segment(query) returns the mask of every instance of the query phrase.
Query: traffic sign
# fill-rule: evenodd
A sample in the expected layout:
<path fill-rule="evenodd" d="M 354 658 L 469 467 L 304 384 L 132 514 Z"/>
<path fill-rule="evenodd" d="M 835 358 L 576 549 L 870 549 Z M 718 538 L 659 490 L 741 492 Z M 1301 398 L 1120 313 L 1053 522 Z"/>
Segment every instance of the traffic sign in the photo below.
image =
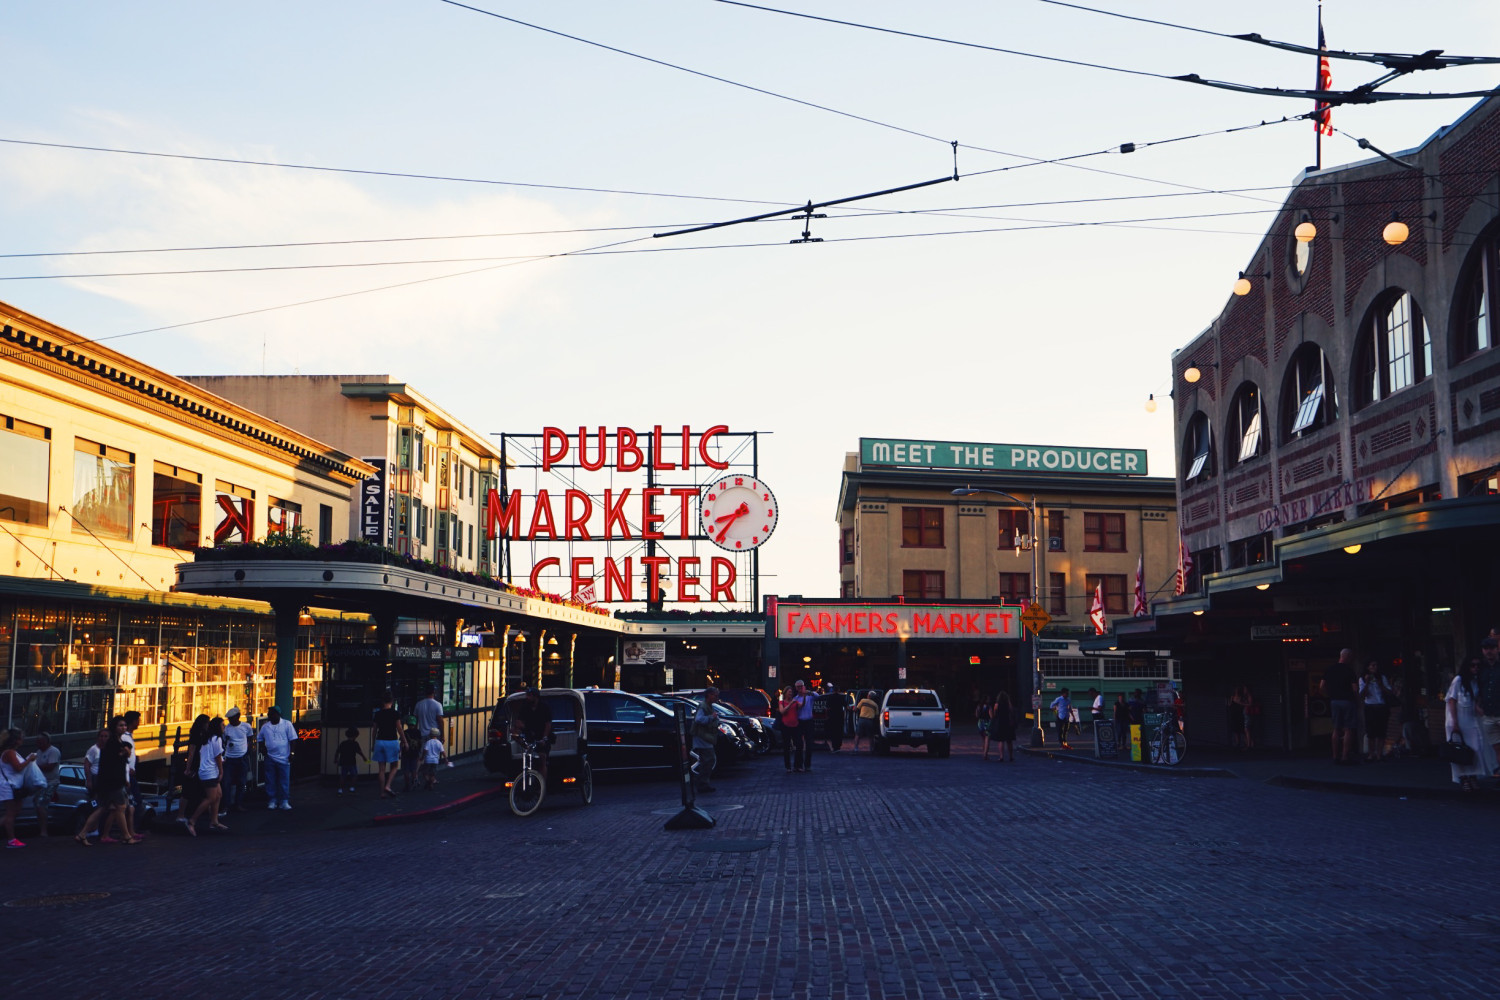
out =
<path fill-rule="evenodd" d="M 1024 625 L 1035 635 L 1040 633 L 1052 620 L 1050 615 L 1037 603 L 1030 603 L 1020 616 Z"/>

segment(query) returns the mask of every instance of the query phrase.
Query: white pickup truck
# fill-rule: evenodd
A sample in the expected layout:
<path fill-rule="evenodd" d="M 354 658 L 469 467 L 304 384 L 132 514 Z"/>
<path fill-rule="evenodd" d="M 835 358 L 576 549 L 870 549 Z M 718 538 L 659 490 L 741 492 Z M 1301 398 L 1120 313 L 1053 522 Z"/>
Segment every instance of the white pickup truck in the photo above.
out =
<path fill-rule="evenodd" d="M 951 745 L 951 721 L 950 714 L 935 691 L 928 689 L 895 689 L 885 692 L 879 717 L 879 735 L 873 740 L 876 754 L 888 754 L 892 746 L 926 746 L 930 754 L 940 757 L 949 757 Z"/>

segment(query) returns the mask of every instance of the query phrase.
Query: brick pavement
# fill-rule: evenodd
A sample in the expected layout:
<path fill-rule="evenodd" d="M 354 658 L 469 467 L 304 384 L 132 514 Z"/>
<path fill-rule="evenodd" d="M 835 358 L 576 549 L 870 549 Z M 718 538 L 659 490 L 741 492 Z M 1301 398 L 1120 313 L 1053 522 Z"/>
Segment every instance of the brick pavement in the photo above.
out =
<path fill-rule="evenodd" d="M 69 841 L 0 854 L 0 898 L 10 903 L 47 894 L 110 891 L 102 901 L 0 910 L 13 961 L 6 977 L 12 993 L 60 996 L 222 988 L 250 997 L 825 998 L 1265 998 L 1488 997 L 1500 908 L 1482 887 L 1496 883 L 1495 810 L 1481 804 L 1312 794 L 1248 780 L 1183 778 L 1024 756 L 1017 764 L 984 763 L 963 739 L 952 757 L 820 755 L 811 775 L 787 775 L 773 758 L 732 770 L 704 802 L 719 820 L 716 830 L 667 833 L 660 828 L 677 803 L 671 782 L 601 782 L 592 808 L 565 794 L 525 821 L 494 800 L 431 823 L 390 828 L 298 829 L 296 811 L 263 828 L 218 838 L 159 837 L 137 847 L 78 848 Z M 1459 863 L 1467 889 L 1448 882 Z"/>

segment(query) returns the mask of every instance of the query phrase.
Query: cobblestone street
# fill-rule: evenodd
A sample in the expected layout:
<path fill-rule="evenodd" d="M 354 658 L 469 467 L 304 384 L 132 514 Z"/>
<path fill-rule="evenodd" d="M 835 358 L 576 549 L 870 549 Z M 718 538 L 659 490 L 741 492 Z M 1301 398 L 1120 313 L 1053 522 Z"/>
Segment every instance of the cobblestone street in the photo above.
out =
<path fill-rule="evenodd" d="M 1276 788 L 1250 779 L 1177 777 L 1024 756 L 1015 764 L 981 763 L 975 747 L 959 743 L 951 759 L 818 754 L 812 774 L 788 775 L 774 757 L 730 769 L 704 803 L 719 821 L 715 830 L 668 833 L 661 826 L 677 807 L 672 782 L 601 782 L 593 807 L 563 793 L 521 821 L 497 797 L 441 819 L 381 828 L 299 830 L 297 812 L 196 842 L 164 831 L 140 846 L 81 849 L 66 839 L 4 853 L 4 924 L 11 951 L 10 992 L 34 996 L 155 995 L 212 988 L 252 997 L 873 998 L 1450 998 L 1491 996 L 1500 908 L 1489 896 L 1500 870 L 1493 848 L 1499 814 L 1490 804 L 1372 797 Z M 107 891 L 107 898 L 51 906 L 36 897 Z"/>

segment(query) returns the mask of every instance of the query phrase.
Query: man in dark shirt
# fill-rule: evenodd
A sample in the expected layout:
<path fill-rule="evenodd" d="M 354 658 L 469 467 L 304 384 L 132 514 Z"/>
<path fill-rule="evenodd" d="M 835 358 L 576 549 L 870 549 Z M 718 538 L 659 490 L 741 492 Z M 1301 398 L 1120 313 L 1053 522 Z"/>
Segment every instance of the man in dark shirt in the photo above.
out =
<path fill-rule="evenodd" d="M 1335 764 L 1355 764 L 1353 755 L 1356 727 L 1355 705 L 1356 693 L 1356 680 L 1353 650 L 1347 648 L 1340 651 L 1338 662 L 1325 670 L 1322 681 L 1323 692 L 1329 701 L 1332 724 L 1332 759 Z"/>
<path fill-rule="evenodd" d="M 544 781 L 547 773 L 547 762 L 553 734 L 553 719 L 551 709 L 540 697 L 538 689 L 534 686 L 527 686 L 523 698 L 513 711 L 512 728 L 513 735 L 524 735 L 538 742 L 536 749 L 539 768 Z"/>

